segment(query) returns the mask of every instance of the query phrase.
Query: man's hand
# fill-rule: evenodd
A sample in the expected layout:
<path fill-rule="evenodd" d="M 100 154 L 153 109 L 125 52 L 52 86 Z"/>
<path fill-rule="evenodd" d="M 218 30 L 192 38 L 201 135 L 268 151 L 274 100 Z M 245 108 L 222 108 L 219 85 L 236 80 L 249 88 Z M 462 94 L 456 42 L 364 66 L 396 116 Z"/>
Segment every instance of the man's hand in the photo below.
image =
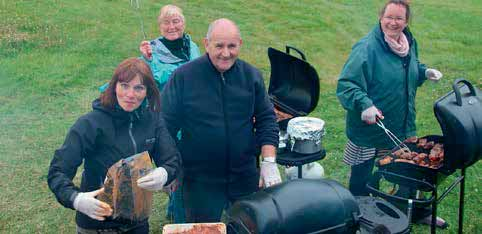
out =
<path fill-rule="evenodd" d="M 261 162 L 260 173 L 260 178 L 259 187 L 266 187 L 266 188 L 271 186 L 282 182 L 280 174 L 277 166 L 274 157 L 267 157 L 262 159 L 264 160 Z"/>
<path fill-rule="evenodd" d="M 79 193 L 74 200 L 73 205 L 76 210 L 88 216 L 93 219 L 101 221 L 105 220 L 105 217 L 112 215 L 112 210 L 110 206 L 106 203 L 99 200 L 95 198 L 99 193 L 103 192 L 103 187 L 102 189 L 96 190 L 91 192 Z"/>
<path fill-rule="evenodd" d="M 439 71 L 438 70 L 429 68 L 430 69 L 426 69 L 425 74 L 426 78 L 432 81 L 439 81 L 443 76 L 443 74 Z"/>
<path fill-rule="evenodd" d="M 361 120 L 367 123 L 368 124 L 372 124 L 376 123 L 376 118 L 384 119 L 384 116 L 383 116 L 381 111 L 376 108 L 375 106 L 371 106 L 363 111 L 361 114 Z"/>
<path fill-rule="evenodd" d="M 168 175 L 166 170 L 162 167 L 158 167 L 152 171 L 148 174 L 142 177 L 137 180 L 137 186 L 144 189 L 151 191 L 157 191 L 162 189 L 167 180 Z"/>
<path fill-rule="evenodd" d="M 141 53 L 145 59 L 150 60 L 152 59 L 152 49 L 150 45 L 149 41 L 142 41 L 139 48 Z"/>

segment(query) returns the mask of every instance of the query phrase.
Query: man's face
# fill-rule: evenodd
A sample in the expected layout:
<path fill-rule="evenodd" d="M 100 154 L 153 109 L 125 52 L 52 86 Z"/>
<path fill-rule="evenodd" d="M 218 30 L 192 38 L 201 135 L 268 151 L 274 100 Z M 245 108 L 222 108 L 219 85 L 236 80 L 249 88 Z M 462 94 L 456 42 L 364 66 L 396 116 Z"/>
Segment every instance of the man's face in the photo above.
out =
<path fill-rule="evenodd" d="M 205 37 L 204 43 L 206 51 L 208 54 L 211 61 L 217 70 L 222 73 L 230 69 L 235 62 L 239 54 L 240 48 L 242 41 L 238 32 L 235 28 L 227 27 L 216 27 L 211 33 L 209 41 Z"/>

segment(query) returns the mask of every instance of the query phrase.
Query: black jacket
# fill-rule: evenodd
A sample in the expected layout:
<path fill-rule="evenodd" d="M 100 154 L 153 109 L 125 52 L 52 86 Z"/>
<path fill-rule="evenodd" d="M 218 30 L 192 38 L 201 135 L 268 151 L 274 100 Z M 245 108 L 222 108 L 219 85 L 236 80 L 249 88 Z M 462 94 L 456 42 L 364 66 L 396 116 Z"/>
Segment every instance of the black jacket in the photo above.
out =
<path fill-rule="evenodd" d="M 269 100 L 260 72 L 254 67 L 239 59 L 235 63 L 230 69 L 222 74 L 216 70 L 207 54 L 182 66 L 175 71 L 163 90 L 161 100 L 161 109 L 171 136 L 175 137 L 178 130 L 182 130 L 182 137 L 178 145 L 181 154 L 184 173 L 186 178 L 208 182 L 231 182 L 248 175 L 252 176 L 257 173 L 256 162 L 256 145 L 278 145 L 278 127 L 272 104 Z"/>
<path fill-rule="evenodd" d="M 160 113 L 153 112 L 141 107 L 133 112 L 126 112 L 120 109 L 112 110 L 104 108 L 98 99 L 93 102 L 93 111 L 79 118 L 70 129 L 62 146 L 56 150 L 48 171 L 48 185 L 62 205 L 69 208 L 73 208 L 73 201 L 78 192 L 86 192 L 96 190 L 102 186 L 108 169 L 119 160 L 147 150 L 156 165 L 164 167 L 168 173 L 168 183 L 174 179 L 179 166 L 179 153 L 175 147 L 175 143 L 168 133 Z M 115 221 L 107 221 L 101 222 L 91 219 L 78 211 L 76 221 L 79 226 L 88 229 L 96 229 L 117 227 L 122 224 Z M 82 174 L 80 189 L 72 182 L 78 168 L 84 161 L 84 170 Z"/>

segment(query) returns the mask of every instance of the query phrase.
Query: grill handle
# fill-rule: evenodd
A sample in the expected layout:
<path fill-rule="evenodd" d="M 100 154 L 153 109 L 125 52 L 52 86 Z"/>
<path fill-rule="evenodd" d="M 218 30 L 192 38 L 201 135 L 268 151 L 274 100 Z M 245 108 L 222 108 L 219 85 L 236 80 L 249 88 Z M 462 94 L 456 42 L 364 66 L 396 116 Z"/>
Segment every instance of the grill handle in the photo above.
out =
<path fill-rule="evenodd" d="M 431 205 L 435 198 L 433 194 L 429 199 L 419 200 L 421 199 L 411 199 L 393 195 L 388 194 L 380 190 L 379 189 L 379 182 L 383 175 L 388 175 L 394 177 L 399 177 L 404 180 L 408 180 L 417 183 L 422 184 L 434 190 L 437 189 L 429 183 L 408 177 L 394 173 L 389 172 L 385 171 L 376 171 L 373 176 L 370 182 L 366 186 L 369 191 L 375 195 L 384 198 L 384 199 L 403 203 L 408 203 L 410 199 L 416 205 L 425 207 Z"/>
<path fill-rule="evenodd" d="M 290 54 L 290 49 L 292 49 L 299 53 L 301 56 L 302 60 L 306 61 L 306 58 L 303 52 L 302 52 L 298 49 L 294 47 L 287 45 L 286 46 L 286 53 L 289 54 Z"/>
<path fill-rule="evenodd" d="M 460 87 L 458 85 L 459 83 L 463 83 L 469 88 L 471 96 L 477 96 L 476 92 L 472 84 L 468 81 L 462 78 L 460 78 L 455 80 L 452 86 L 453 89 L 455 94 L 456 100 L 458 106 L 462 106 L 462 99 L 460 91 Z"/>

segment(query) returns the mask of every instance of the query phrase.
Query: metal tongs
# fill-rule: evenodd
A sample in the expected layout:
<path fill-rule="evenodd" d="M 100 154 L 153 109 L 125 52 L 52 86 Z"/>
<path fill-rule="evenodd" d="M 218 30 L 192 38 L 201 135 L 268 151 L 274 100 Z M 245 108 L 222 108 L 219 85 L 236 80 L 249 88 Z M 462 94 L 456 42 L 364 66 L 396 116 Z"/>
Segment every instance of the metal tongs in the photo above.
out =
<path fill-rule="evenodd" d="M 382 119 L 376 118 L 376 123 L 379 127 L 383 129 L 386 134 L 395 145 L 406 152 L 412 153 L 411 152 L 411 151 L 407 145 L 402 141 L 394 134 L 388 129 L 385 126 L 381 120 Z"/>

